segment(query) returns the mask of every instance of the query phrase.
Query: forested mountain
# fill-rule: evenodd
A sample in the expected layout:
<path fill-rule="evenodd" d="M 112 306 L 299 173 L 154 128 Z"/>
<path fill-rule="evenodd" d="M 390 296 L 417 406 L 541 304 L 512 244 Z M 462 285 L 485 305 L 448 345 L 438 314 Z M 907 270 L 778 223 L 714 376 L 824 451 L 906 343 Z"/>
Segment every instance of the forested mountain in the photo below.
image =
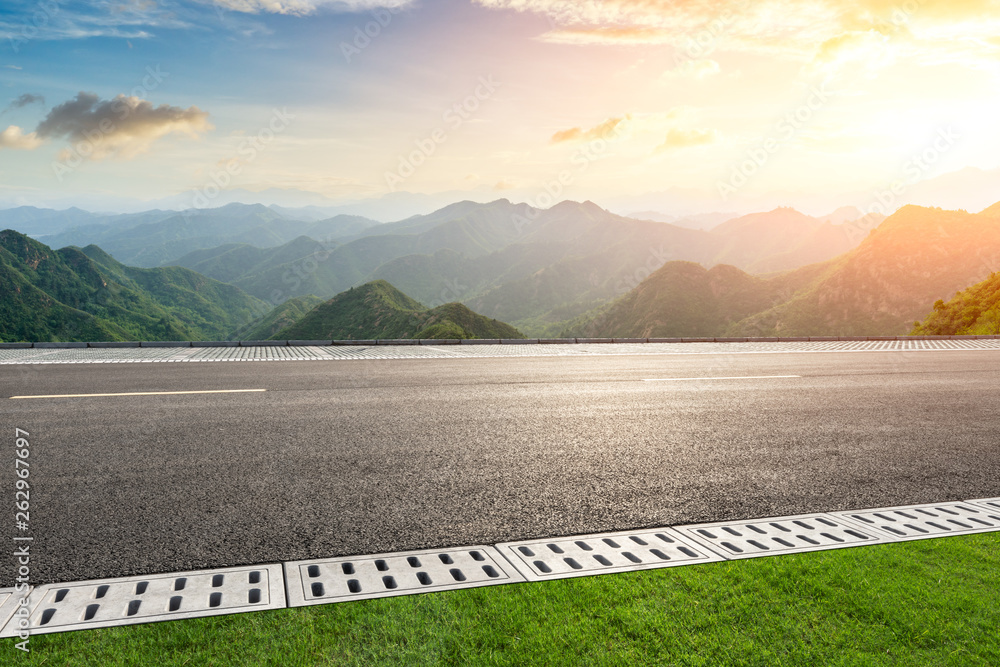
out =
<path fill-rule="evenodd" d="M 53 249 L 18 232 L 7 230 L 0 233 L 0 341 L 205 340 L 226 339 L 232 331 L 266 312 L 267 305 L 236 288 L 180 267 L 145 269 L 124 266 L 96 247 Z"/>
<path fill-rule="evenodd" d="M 670 262 L 613 304 L 583 315 L 566 328 L 566 335 L 633 337 L 707 336 L 741 336 L 904 335 L 935 300 L 946 298 L 965 286 L 992 275 L 1000 266 L 1000 204 L 978 214 L 908 206 L 888 218 L 856 248 L 837 258 L 773 276 L 753 277 L 731 267 L 717 266 L 708 271 L 699 266 Z M 993 282 L 969 290 L 947 306 L 942 302 L 919 330 L 924 332 L 989 326 Z"/>
<path fill-rule="evenodd" d="M 988 278 L 959 292 L 952 298 L 946 302 L 942 299 L 935 302 L 932 311 L 920 322 L 915 322 L 911 335 L 1000 335 L 1000 273 L 992 273 Z"/>
<path fill-rule="evenodd" d="M 461 304 L 452 303 L 429 309 L 384 281 L 375 281 L 351 289 L 316 307 L 295 323 L 276 334 L 274 339 L 317 340 L 433 339 L 500 339 L 523 338 L 522 334 L 509 325 L 478 315 Z"/>

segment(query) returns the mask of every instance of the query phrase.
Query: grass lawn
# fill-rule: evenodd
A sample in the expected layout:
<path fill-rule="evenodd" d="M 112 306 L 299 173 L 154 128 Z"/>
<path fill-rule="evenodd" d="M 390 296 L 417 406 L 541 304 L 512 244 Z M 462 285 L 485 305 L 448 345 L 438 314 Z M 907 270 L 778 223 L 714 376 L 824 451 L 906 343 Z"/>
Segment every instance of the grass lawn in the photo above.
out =
<path fill-rule="evenodd" d="M 1000 666 L 1000 533 L 985 534 L 555 581 L 495 587 L 32 637 L 30 658 L 13 648 L 13 640 L 3 641 L 0 663 L 46 665 L 457 665 L 789 665 Z"/>

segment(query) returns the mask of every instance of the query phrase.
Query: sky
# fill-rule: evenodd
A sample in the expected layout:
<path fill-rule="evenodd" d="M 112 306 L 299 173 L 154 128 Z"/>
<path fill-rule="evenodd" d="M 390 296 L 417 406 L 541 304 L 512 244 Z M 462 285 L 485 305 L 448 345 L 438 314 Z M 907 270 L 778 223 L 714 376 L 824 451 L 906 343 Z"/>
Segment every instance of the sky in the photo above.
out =
<path fill-rule="evenodd" d="M 207 207 L 240 194 L 286 189 L 314 203 L 348 202 L 405 193 L 486 201 L 503 197 L 544 207 L 562 199 L 591 200 L 620 211 L 653 209 L 665 212 L 742 211 L 787 203 L 816 214 L 840 204 L 892 207 L 923 196 L 927 205 L 986 207 L 1000 172 L 1000 1 L 988 0 L 276 0 L 105 1 L 35 0 L 0 5 L 0 201 L 12 204 L 130 199 Z"/>

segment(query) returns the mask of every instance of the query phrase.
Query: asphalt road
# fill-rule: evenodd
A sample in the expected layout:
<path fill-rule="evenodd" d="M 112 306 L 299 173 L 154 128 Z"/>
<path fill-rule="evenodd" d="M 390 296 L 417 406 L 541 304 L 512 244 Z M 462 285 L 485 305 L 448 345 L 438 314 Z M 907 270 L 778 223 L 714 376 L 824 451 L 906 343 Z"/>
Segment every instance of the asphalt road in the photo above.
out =
<path fill-rule="evenodd" d="M 32 579 L 37 583 L 499 541 L 708 521 L 1000 496 L 1000 351 L 625 356 L 584 358 L 437 359 L 333 362 L 0 366 L 0 493 L 13 526 L 15 426 L 30 433 Z M 248 390 L 265 392 L 11 399 L 22 395 Z M 0 568 L 0 586 L 13 583 L 14 561 Z"/>

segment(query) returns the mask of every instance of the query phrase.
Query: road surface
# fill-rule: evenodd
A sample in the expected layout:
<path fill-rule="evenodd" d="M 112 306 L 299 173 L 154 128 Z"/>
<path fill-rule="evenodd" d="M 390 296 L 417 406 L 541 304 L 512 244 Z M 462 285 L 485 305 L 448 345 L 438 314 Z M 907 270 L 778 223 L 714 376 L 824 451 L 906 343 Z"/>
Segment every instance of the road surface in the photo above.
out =
<path fill-rule="evenodd" d="M 32 579 L 39 583 L 500 541 L 709 521 L 1000 496 L 1000 351 L 745 354 L 692 354 L 175 364 L 0 365 L 0 423 L 6 438 L 0 487 L 14 525 L 14 427 L 30 432 Z M 14 566 L 0 569 L 0 585 L 11 585 Z"/>

